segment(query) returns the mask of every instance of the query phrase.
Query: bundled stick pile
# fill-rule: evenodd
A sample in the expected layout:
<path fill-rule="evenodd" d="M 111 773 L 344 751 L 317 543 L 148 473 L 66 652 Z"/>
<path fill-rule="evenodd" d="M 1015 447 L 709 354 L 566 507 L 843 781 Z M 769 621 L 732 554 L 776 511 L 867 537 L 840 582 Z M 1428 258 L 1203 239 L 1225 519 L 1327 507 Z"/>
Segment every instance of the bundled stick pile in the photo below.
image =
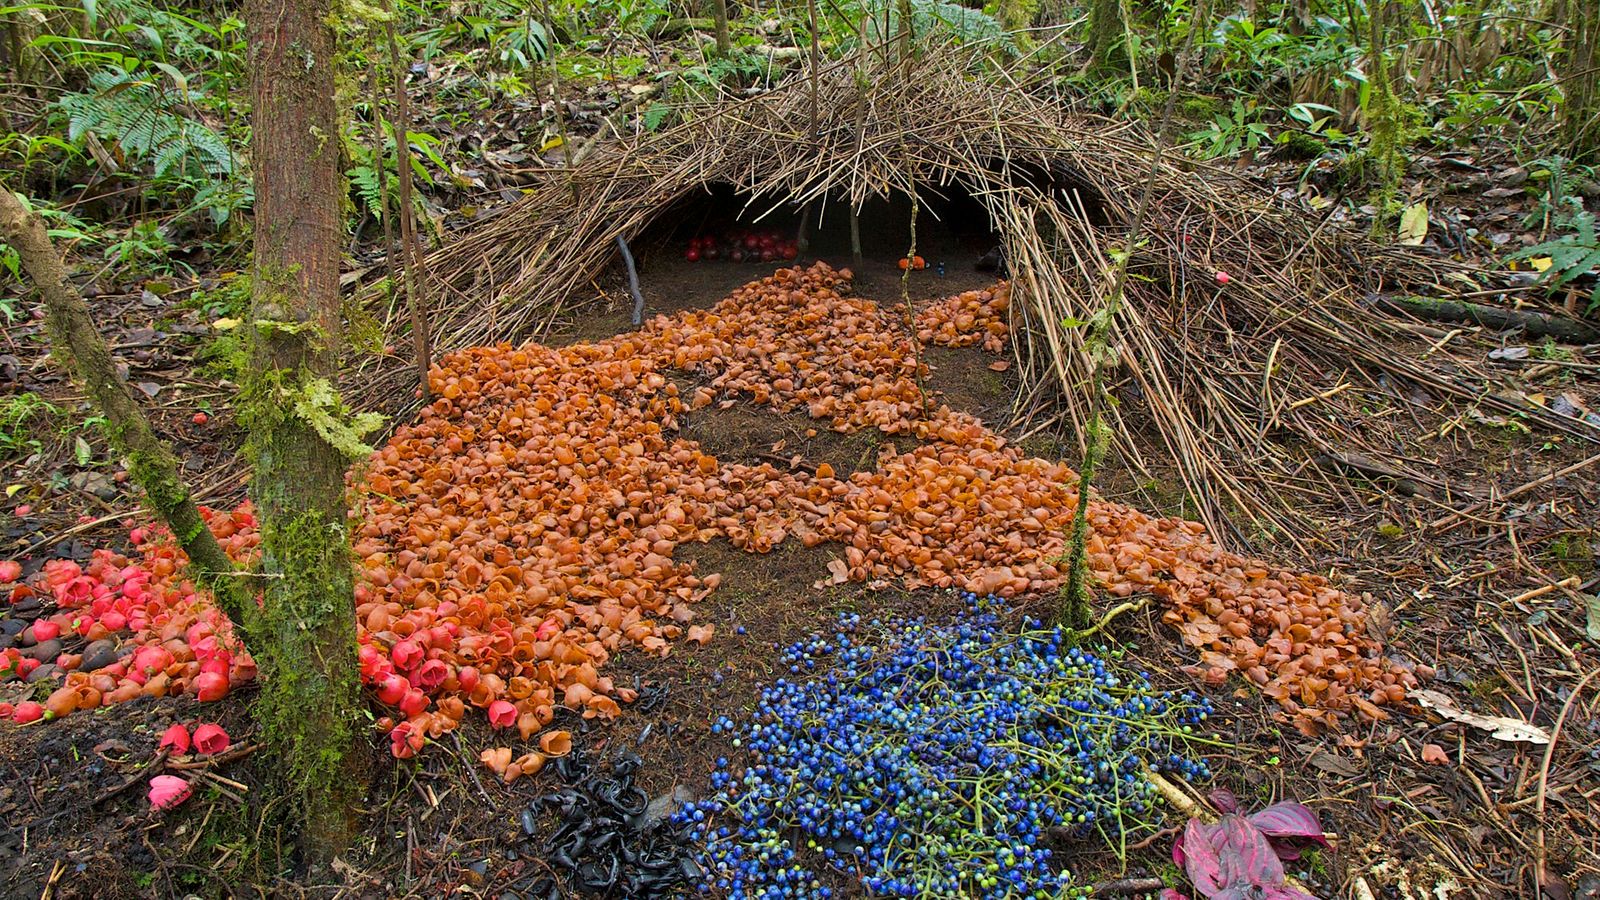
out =
<path fill-rule="evenodd" d="M 493 219 L 460 235 L 426 260 L 429 276 L 443 288 L 431 313 L 437 345 L 445 351 L 538 335 L 561 312 L 590 297 L 584 286 L 616 257 L 615 238 L 634 238 L 676 203 L 713 183 L 730 183 L 748 200 L 747 217 L 813 202 L 830 209 L 903 194 L 965 192 L 983 203 L 1007 250 L 1018 299 L 1011 306 L 1024 391 L 1015 409 L 1019 419 L 1050 409 L 1079 427 L 1087 416 L 1087 326 L 1104 302 L 1138 191 L 1149 171 L 1153 142 L 1137 125 L 1073 115 L 945 47 L 907 62 L 872 56 L 800 75 L 765 96 L 698 107 L 671 129 L 605 145 Z M 1429 363 L 1427 338 L 1372 311 L 1369 298 L 1394 290 L 1443 292 L 1454 273 L 1373 245 L 1180 157 L 1164 164 L 1111 342 L 1122 362 L 1110 430 L 1124 465 L 1146 472 L 1145 453 L 1170 458 L 1212 532 L 1237 545 L 1249 542 L 1228 520 L 1294 540 L 1293 494 L 1325 495 L 1335 487 L 1310 458 L 1380 460 L 1392 451 L 1386 431 L 1361 425 L 1374 395 L 1388 394 L 1402 406 L 1457 399 L 1523 415 L 1569 434 L 1593 430 L 1542 409 L 1491 395 L 1485 374 Z M 406 374 L 397 367 L 363 381 L 360 398 L 371 404 L 398 393 Z"/>

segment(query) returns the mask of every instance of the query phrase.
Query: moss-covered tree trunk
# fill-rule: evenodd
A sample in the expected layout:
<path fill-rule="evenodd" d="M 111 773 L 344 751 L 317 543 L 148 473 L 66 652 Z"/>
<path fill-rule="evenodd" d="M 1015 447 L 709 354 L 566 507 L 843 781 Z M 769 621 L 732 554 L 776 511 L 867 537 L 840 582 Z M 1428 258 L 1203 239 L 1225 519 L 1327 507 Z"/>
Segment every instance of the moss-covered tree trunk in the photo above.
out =
<path fill-rule="evenodd" d="M 340 439 L 345 414 L 334 391 L 341 326 L 338 281 L 341 248 L 339 138 L 335 107 L 333 0 L 248 0 L 255 219 L 252 369 L 241 406 L 254 468 L 250 491 L 261 523 L 264 602 L 255 653 L 263 676 L 256 717 L 281 784 L 278 811 L 293 827 L 304 863 L 319 870 L 349 846 L 360 767 L 354 753 L 358 694 L 353 586 L 345 477 L 353 442 Z"/>
<path fill-rule="evenodd" d="M 1564 137 L 1570 153 L 1575 159 L 1588 162 L 1600 158 L 1600 4 L 1590 0 L 1577 0 L 1567 3 L 1568 28 L 1561 83 L 1564 96 L 1562 115 Z"/>
<path fill-rule="evenodd" d="M 1128 70 L 1130 63 L 1122 0 L 1091 0 L 1087 43 L 1090 54 L 1089 67 L 1094 71 Z"/>

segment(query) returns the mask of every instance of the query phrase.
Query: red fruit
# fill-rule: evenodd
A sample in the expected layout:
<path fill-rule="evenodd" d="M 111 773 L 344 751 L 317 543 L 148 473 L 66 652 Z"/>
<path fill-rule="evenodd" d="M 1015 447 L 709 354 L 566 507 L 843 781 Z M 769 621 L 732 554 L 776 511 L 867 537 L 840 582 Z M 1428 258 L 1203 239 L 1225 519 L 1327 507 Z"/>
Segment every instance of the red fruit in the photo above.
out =
<path fill-rule="evenodd" d="M 211 702 L 222 699 L 229 691 L 229 681 L 226 674 L 210 671 L 203 671 L 193 679 L 192 685 L 195 693 L 199 700 L 203 702 Z"/>
<path fill-rule="evenodd" d="M 15 708 L 13 704 L 6 702 L 0 702 L 0 719 L 12 718 Z"/>
<path fill-rule="evenodd" d="M 760 255 L 763 262 L 770 262 L 776 260 L 778 255 L 774 249 L 769 247 L 762 249 Z"/>
<path fill-rule="evenodd" d="M 1225 271 L 1220 271 L 1220 270 L 1215 273 L 1215 280 L 1220 284 L 1228 284 L 1231 280 L 1231 276 Z"/>
<path fill-rule="evenodd" d="M 201 663 L 200 669 L 202 673 L 213 673 L 218 675 L 225 676 L 229 673 L 231 666 L 231 661 L 226 651 L 222 651 L 219 655 L 207 659 Z"/>
<path fill-rule="evenodd" d="M 378 698 L 382 703 L 392 706 L 399 704 L 411 688 L 410 682 L 403 676 L 396 674 L 391 674 L 379 682 L 378 691 Z"/>
<path fill-rule="evenodd" d="M 470 693 L 477 685 L 480 679 L 480 672 L 476 667 L 468 666 L 462 668 L 456 673 L 459 689 L 464 692 Z"/>
<path fill-rule="evenodd" d="M 0 561 L 0 584 L 8 584 L 16 581 L 21 577 L 22 569 L 21 565 L 15 561 L 7 560 L 5 561 Z"/>
<path fill-rule="evenodd" d="M 198 412 L 193 415 L 192 420 L 195 425 L 206 425 L 209 419 L 207 414 L 203 412 Z"/>
<path fill-rule="evenodd" d="M 221 726 L 214 723 L 206 723 L 196 727 L 193 733 L 193 748 L 200 755 L 213 755 L 224 751 L 229 748 L 231 742 L 229 736 Z"/>
<path fill-rule="evenodd" d="M 798 254 L 798 249 L 797 244 L 789 243 L 784 245 L 782 252 L 783 259 L 788 260 L 793 260 L 797 258 Z"/>
<path fill-rule="evenodd" d="M 191 737 L 187 728 L 182 723 L 174 723 L 164 733 L 159 744 L 161 748 L 170 749 L 172 753 L 177 754 L 187 753 L 191 747 Z"/>
<path fill-rule="evenodd" d="M 508 701 L 502 699 L 492 702 L 488 709 L 488 715 L 491 725 L 497 728 L 507 728 L 516 723 L 518 713 L 514 705 Z"/>
<path fill-rule="evenodd" d="M 423 735 L 415 730 L 410 722 L 401 722 L 390 731 L 391 749 L 392 756 L 402 759 L 411 758 L 420 747 L 423 740 Z"/>
<path fill-rule="evenodd" d="M 704 251 L 703 255 L 708 260 L 717 260 L 721 255 L 721 249 L 715 246 L 708 246 Z"/>
<path fill-rule="evenodd" d="M 41 719 L 44 714 L 44 706 L 34 701 L 24 701 L 16 704 L 13 714 L 13 719 L 20 724 L 31 722 Z"/>
<path fill-rule="evenodd" d="M 416 674 L 418 686 L 425 692 L 431 692 L 440 686 L 449 675 L 449 667 L 439 659 L 429 659 L 419 667 Z"/>
<path fill-rule="evenodd" d="M 546 618 L 539 626 L 535 633 L 535 640 L 540 641 L 548 640 L 560 631 L 560 621 L 554 618 Z"/>
<path fill-rule="evenodd" d="M 699 261 L 701 257 L 700 249 L 692 248 L 686 252 L 685 256 L 687 261 L 694 262 Z"/>
<path fill-rule="evenodd" d="M 390 654 L 396 667 L 404 671 L 409 671 L 419 664 L 424 656 L 424 651 L 418 643 L 411 641 L 402 641 L 394 646 Z"/>
<path fill-rule="evenodd" d="M 34 637 L 38 641 L 45 641 L 52 640 L 60 636 L 61 630 L 60 625 L 53 621 L 47 620 L 39 620 L 34 623 L 33 628 Z"/>
<path fill-rule="evenodd" d="M 104 614 L 100 620 L 101 624 L 110 631 L 115 632 L 120 631 L 126 628 L 128 620 L 126 614 L 113 610 Z"/>
<path fill-rule="evenodd" d="M 134 656 L 134 671 L 144 676 L 148 676 L 164 670 L 173 662 L 173 654 L 164 648 L 156 646 L 146 646 L 139 649 Z"/>
<path fill-rule="evenodd" d="M 398 705 L 401 712 L 409 718 L 415 716 L 425 710 L 428 704 L 426 696 L 423 692 L 415 688 L 410 688 L 405 694 Z"/>
<path fill-rule="evenodd" d="M 757 250 L 761 245 L 761 239 L 753 234 L 746 237 L 743 242 L 745 248 L 749 250 Z"/>

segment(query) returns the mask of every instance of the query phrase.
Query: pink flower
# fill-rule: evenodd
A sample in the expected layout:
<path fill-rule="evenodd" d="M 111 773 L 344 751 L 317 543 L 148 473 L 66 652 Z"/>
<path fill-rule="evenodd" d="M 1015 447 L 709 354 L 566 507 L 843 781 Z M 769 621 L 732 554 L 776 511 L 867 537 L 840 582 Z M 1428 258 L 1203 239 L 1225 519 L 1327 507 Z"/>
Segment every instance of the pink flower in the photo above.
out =
<path fill-rule="evenodd" d="M 173 808 L 187 800 L 193 794 L 189 783 L 180 777 L 169 775 L 159 775 L 152 778 L 148 797 L 153 807 L 157 810 L 164 811 Z"/>
<path fill-rule="evenodd" d="M 401 759 L 411 758 L 421 747 L 424 739 L 422 734 L 414 729 L 411 723 L 409 721 L 399 723 L 389 733 L 392 755 Z"/>
<path fill-rule="evenodd" d="M 396 674 L 390 674 L 379 681 L 377 691 L 378 699 L 386 705 L 395 706 L 402 701 L 411 687 L 409 681 L 403 676 Z"/>
<path fill-rule="evenodd" d="M 231 742 L 229 736 L 221 726 L 214 723 L 206 723 L 196 727 L 193 734 L 193 745 L 196 752 L 202 755 L 211 755 L 223 752 L 228 748 Z"/>
<path fill-rule="evenodd" d="M 80 575 L 55 588 L 55 594 L 59 603 L 66 607 L 80 607 L 89 601 L 99 583 L 90 577 Z"/>
<path fill-rule="evenodd" d="M 182 723 L 174 723 L 164 733 L 159 745 L 162 748 L 168 748 L 174 753 L 180 754 L 187 753 L 192 746 L 190 733 Z"/>
<path fill-rule="evenodd" d="M 508 701 L 502 699 L 493 701 L 488 708 L 488 715 L 491 725 L 497 728 L 506 728 L 516 723 L 517 711 L 514 705 Z"/>
<path fill-rule="evenodd" d="M 213 702 L 226 696 L 229 690 L 229 680 L 225 672 L 221 673 L 214 671 L 203 671 L 194 678 L 193 689 L 198 699 L 202 702 Z"/>
<path fill-rule="evenodd" d="M 409 671 L 421 662 L 424 654 L 420 645 L 412 641 L 402 641 L 393 647 L 391 654 L 395 666 L 402 671 Z"/>
<path fill-rule="evenodd" d="M 443 661 L 436 659 L 430 659 L 423 663 L 419 668 L 416 675 L 418 686 L 426 692 L 431 692 L 444 682 L 449 673 L 449 668 Z"/>
<path fill-rule="evenodd" d="M 21 576 L 22 572 L 22 568 L 20 564 L 14 561 L 8 560 L 4 561 L 0 561 L 0 584 L 8 584 L 17 581 Z"/>

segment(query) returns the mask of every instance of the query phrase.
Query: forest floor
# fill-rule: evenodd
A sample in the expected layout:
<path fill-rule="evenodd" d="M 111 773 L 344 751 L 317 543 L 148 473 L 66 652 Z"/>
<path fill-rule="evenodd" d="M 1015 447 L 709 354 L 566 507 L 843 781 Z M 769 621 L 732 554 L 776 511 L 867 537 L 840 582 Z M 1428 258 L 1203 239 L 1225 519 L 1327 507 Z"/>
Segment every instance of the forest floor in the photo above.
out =
<path fill-rule="evenodd" d="M 1378 597 L 1372 628 L 1395 657 L 1437 669 L 1433 683 L 1462 709 L 1560 729 L 1552 752 L 1414 709 L 1390 720 L 1311 738 L 1273 719 L 1271 702 L 1235 683 L 1205 688 L 1219 710 L 1211 730 L 1230 747 L 1209 755 L 1217 780 L 1252 806 L 1287 797 L 1312 805 L 1335 836 L 1331 849 L 1305 855 L 1290 871 L 1321 896 L 1423 897 L 1532 896 L 1534 861 L 1546 858 L 1545 892 L 1557 900 L 1600 897 L 1600 692 L 1576 686 L 1596 664 L 1596 644 L 1585 636 L 1584 598 L 1598 589 L 1600 466 L 1578 467 L 1595 448 L 1551 440 L 1503 418 L 1462 421 L 1445 437 L 1394 406 L 1372 412 L 1395 423 L 1395 445 L 1454 449 L 1434 474 L 1446 492 L 1382 477 L 1350 477 L 1348 495 L 1306 499 L 1307 511 L 1326 526 L 1306 556 L 1284 545 L 1255 549 Z M 377 731 L 361 841 L 333 886 L 286 882 L 252 850 L 279 843 L 282 836 L 256 834 L 248 791 L 265 777 L 249 754 L 235 757 L 177 813 L 153 815 L 134 776 L 154 757 L 161 732 L 174 720 L 214 719 L 249 746 L 248 690 L 205 706 L 187 698 L 139 701 L 0 732 L 0 895 L 19 898 L 224 895 L 524 897 L 546 871 L 536 851 L 548 820 L 526 836 L 519 818 L 560 774 L 505 785 L 481 772 L 477 755 L 495 739 L 478 720 L 414 762 L 391 760 Z M 718 633 L 705 647 L 681 646 L 666 657 L 619 653 L 611 674 L 645 688 L 645 701 L 608 726 L 572 721 L 580 748 L 598 759 L 629 748 L 645 759 L 639 784 L 649 796 L 707 792 L 712 760 L 731 751 L 711 720 L 749 708 L 758 688 L 781 674 L 778 649 L 830 624 L 839 611 L 946 616 L 956 605 L 951 595 L 849 584 L 819 587 L 829 552 L 791 542 L 758 556 L 715 541 L 682 554 L 726 579 L 698 608 Z M 0 391 L 35 393 L 46 402 L 6 429 L 19 444 L 5 465 L 0 513 L 0 559 L 85 558 L 93 547 L 127 548 L 126 524 L 140 516 L 135 497 L 97 433 L 78 424 L 92 411 L 47 355 L 39 321 L 7 327 L 0 351 Z M 205 375 L 199 357 L 215 358 L 225 306 L 227 260 L 195 259 L 196 279 L 90 280 L 99 321 L 163 433 L 174 441 L 201 502 L 227 509 L 243 499 L 244 475 L 226 375 Z M 742 404 L 688 416 L 682 433 L 723 461 L 828 463 L 842 474 L 870 467 L 893 436 L 812 432 L 805 417 Z M 1496 195 L 1520 176 L 1492 159 L 1419 160 L 1408 188 L 1478 230 L 1481 240 L 1452 230 L 1435 249 L 1487 260 L 1529 237 L 1527 197 Z M 1526 341 L 1511 333 L 1503 337 L 1503 387 L 1600 410 L 1600 348 Z M 999 429 L 1009 421 L 1015 384 L 982 349 L 930 349 L 931 385 L 948 404 Z M 685 266 L 671 247 L 643 258 L 647 315 L 709 306 L 771 265 Z M 1196 659 L 1153 611 L 1120 621 L 1112 636 L 1168 687 L 1196 686 L 1182 670 Z M 552 345 L 604 338 L 630 329 L 625 288 L 615 279 L 598 285 L 596 302 L 546 337 Z M 1098 487 L 1104 496 L 1162 515 L 1184 512 L 1176 479 L 1137 478 L 1111 460 Z M 1084 843 L 1061 851 L 1088 884 L 1124 876 L 1116 854 Z M 923 272 L 912 283 L 916 297 L 941 296 L 986 282 L 955 257 L 944 280 Z M 1131 850 L 1126 873 L 1173 875 L 1166 836 Z M 888 260 L 857 273 L 863 296 L 896 303 L 900 275 Z M 1300 191 L 1298 166 L 1281 164 L 1248 171 L 1267 190 Z M 1070 436 L 1039 433 L 1023 441 L 1029 454 L 1074 461 Z M 1504 498 L 1455 517 L 1461 495 Z M 500 188 L 487 183 L 470 205 L 488 210 Z M 1439 326 L 1440 354 L 1450 355 L 1450 326 Z"/>

